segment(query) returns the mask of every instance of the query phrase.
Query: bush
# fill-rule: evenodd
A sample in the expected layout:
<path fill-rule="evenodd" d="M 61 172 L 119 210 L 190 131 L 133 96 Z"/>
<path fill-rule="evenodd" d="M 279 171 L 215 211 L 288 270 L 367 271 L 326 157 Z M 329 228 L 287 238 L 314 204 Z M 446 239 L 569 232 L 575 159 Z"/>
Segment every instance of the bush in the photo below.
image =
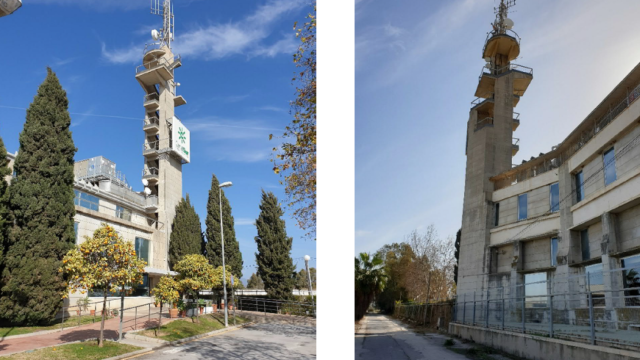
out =
<path fill-rule="evenodd" d="M 454 343 L 453 339 L 447 339 L 444 344 L 444 346 L 451 346 L 455 345 L 455 341 Z"/>

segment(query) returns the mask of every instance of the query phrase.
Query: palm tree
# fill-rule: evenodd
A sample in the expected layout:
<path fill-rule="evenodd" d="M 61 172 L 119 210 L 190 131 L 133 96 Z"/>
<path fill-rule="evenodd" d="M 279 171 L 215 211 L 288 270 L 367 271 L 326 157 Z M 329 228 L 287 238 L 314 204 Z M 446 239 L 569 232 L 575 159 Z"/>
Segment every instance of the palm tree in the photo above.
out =
<path fill-rule="evenodd" d="M 357 321 L 363 317 L 372 301 L 384 288 L 386 277 L 383 266 L 384 261 L 378 253 L 372 258 L 369 253 L 361 253 L 355 259 L 355 317 Z"/>

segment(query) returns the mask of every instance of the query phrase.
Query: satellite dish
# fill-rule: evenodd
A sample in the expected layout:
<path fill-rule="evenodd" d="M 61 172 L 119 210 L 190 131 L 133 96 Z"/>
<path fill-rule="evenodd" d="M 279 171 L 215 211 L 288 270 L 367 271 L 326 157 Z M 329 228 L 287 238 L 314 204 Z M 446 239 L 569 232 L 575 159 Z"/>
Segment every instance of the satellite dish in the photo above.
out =
<path fill-rule="evenodd" d="M 176 83 L 177 88 L 178 87 L 182 85 L 178 82 L 179 83 Z"/>
<path fill-rule="evenodd" d="M 149 183 L 147 179 L 142 179 L 142 183 L 145 187 L 148 186 Z"/>
<path fill-rule="evenodd" d="M 147 187 L 145 187 L 144 192 L 147 196 L 151 195 L 151 189 Z"/>
<path fill-rule="evenodd" d="M 170 39 L 173 40 L 174 40 L 174 34 L 172 33 L 170 33 Z"/>
<path fill-rule="evenodd" d="M 486 57 L 484 58 L 485 62 L 489 63 L 491 60 L 491 58 L 490 57 Z"/>
<path fill-rule="evenodd" d="M 153 40 L 156 40 L 156 42 L 159 38 L 159 32 L 155 29 L 154 28 L 151 32 L 151 37 L 152 35 Z"/>
<path fill-rule="evenodd" d="M 514 24 L 513 20 L 509 19 L 510 18 L 505 18 L 503 22 L 503 26 L 508 30 L 511 30 L 514 25 Z"/>

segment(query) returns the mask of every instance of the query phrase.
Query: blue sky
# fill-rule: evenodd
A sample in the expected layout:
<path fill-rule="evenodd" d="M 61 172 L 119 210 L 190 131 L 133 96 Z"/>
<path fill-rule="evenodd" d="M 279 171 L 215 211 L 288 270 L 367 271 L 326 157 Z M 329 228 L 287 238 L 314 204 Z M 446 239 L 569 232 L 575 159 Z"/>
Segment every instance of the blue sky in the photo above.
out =
<path fill-rule="evenodd" d="M 269 161 L 275 141 L 268 141 L 269 134 L 279 134 L 290 120 L 289 105 L 295 90 L 290 81 L 295 70 L 292 59 L 297 43 L 292 27 L 295 21 L 303 21 L 310 8 L 305 0 L 208 1 L 193 0 L 175 2 L 176 36 L 174 52 L 183 56 L 183 66 L 176 71 L 176 81 L 181 83 L 178 93 L 184 96 L 188 104 L 176 109 L 177 115 L 192 132 L 192 162 L 183 167 L 183 193 L 189 193 L 204 226 L 211 173 L 215 173 L 220 181 L 232 181 L 235 185 L 225 192 L 232 205 L 237 237 L 246 267 L 243 272 L 245 281 L 255 270 L 255 219 L 259 216 L 260 189 L 273 192 L 281 201 L 285 201 L 284 191 Z M 25 120 L 25 113 L 46 73 L 46 66 L 52 66 L 69 97 L 73 136 L 77 148 L 76 161 L 101 155 L 115 162 L 119 171 L 125 173 L 135 190 L 142 190 L 140 178 L 143 165 L 142 146 L 143 92 L 135 78 L 135 67 L 140 64 L 145 43 L 151 42 L 150 30 L 161 27 L 161 18 L 149 13 L 149 0 L 25 0 L 23 7 L 14 14 L 0 19 L 0 30 L 3 34 L 0 81 L 0 134 L 9 152 L 18 150 L 18 137 Z M 287 234 L 294 238 L 292 256 L 299 269 L 304 267 L 303 255 L 310 254 L 310 266 L 315 267 L 316 242 L 306 239 L 286 212 Z"/>
<path fill-rule="evenodd" d="M 356 252 L 375 251 L 386 243 L 402 241 L 412 230 L 424 231 L 429 224 L 434 224 L 442 237 L 454 236 L 461 225 L 465 167 L 465 136 L 470 106 L 484 61 L 481 52 L 498 0 L 413 1 L 356 0 L 356 188 Z M 563 140 L 640 60 L 640 39 L 636 36 L 634 15 L 640 11 L 640 1 L 619 0 L 614 3 L 594 0 L 518 0 L 511 17 L 515 23 L 514 29 L 522 39 L 520 58 L 513 62 L 534 68 L 534 79 L 515 110 L 520 113 L 521 124 L 513 136 L 520 139 L 520 151 L 514 158 L 513 164 L 548 151 Z"/>

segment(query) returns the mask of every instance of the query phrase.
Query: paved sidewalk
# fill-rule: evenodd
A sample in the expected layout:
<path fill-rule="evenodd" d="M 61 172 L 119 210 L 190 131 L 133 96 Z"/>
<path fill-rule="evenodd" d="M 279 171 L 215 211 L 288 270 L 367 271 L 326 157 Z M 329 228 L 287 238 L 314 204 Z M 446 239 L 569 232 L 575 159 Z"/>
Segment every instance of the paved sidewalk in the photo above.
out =
<path fill-rule="evenodd" d="M 419 335 L 409 330 L 400 322 L 383 315 L 369 314 L 361 321 L 360 326 L 355 335 L 355 358 L 373 360 L 392 360 L 396 359 L 409 360 L 427 359 L 448 360 L 467 360 L 466 356 L 454 352 L 443 346 L 447 336 L 437 334 Z"/>
<path fill-rule="evenodd" d="M 73 328 L 55 332 L 11 339 L 11 336 L 0 341 L 0 356 L 22 351 L 57 345 L 71 342 L 99 338 L 101 322 L 97 322 L 92 324 L 84 325 Z M 109 320 L 105 321 L 104 336 L 105 339 L 117 339 L 119 335 L 119 318 L 114 318 Z M 147 328 L 157 326 L 157 316 L 149 322 L 146 317 L 142 319 L 138 318 L 137 323 L 137 329 Z M 125 322 L 133 319 L 133 316 L 124 316 L 123 332 L 134 330 L 134 321 Z M 178 319 L 171 319 L 163 317 L 162 321 L 163 325 L 169 322 Z"/>

